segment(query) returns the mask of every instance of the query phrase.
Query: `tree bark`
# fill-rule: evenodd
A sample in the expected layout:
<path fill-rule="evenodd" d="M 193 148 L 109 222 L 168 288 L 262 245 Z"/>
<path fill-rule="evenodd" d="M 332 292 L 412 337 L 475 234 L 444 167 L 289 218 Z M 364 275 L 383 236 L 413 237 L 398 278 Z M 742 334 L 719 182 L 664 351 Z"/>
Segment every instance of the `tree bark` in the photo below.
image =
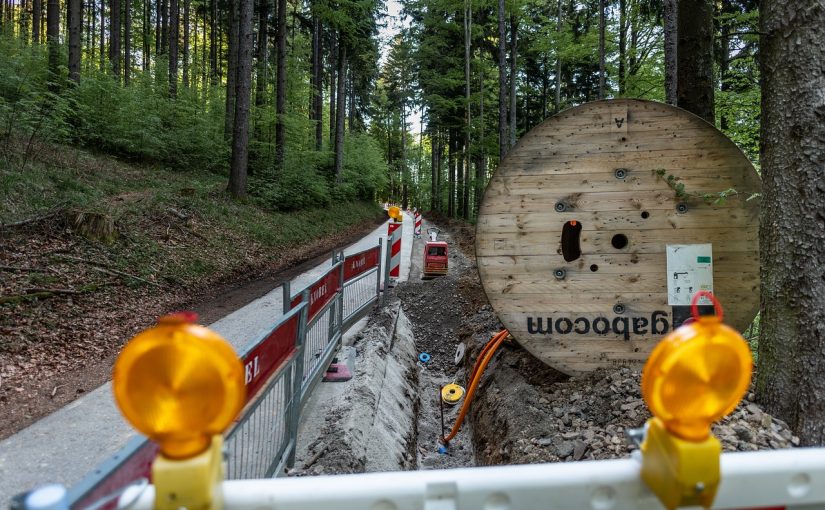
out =
<path fill-rule="evenodd" d="M 664 0 L 664 42 L 665 64 L 665 99 L 668 104 L 677 105 L 677 34 L 678 28 L 677 24 L 678 14 L 679 0 Z"/>
<path fill-rule="evenodd" d="M 561 108 L 561 66 L 560 47 L 556 47 L 556 66 L 555 70 L 556 74 L 555 81 L 555 113 L 559 112 Z M 557 9 L 557 22 L 556 29 L 557 37 L 560 37 L 562 30 L 562 0 L 558 0 Z"/>
<path fill-rule="evenodd" d="M 268 32 L 269 10 L 269 0 L 259 0 L 259 20 L 257 46 L 257 56 L 256 83 L 255 104 L 257 108 L 262 108 L 266 103 L 267 61 L 269 38 Z"/>
<path fill-rule="evenodd" d="M 508 151 L 507 104 L 507 77 L 506 54 L 505 4 L 505 0 L 498 0 L 498 60 L 499 82 L 499 117 L 498 121 L 499 135 L 499 157 L 500 161 L 504 159 Z"/>
<path fill-rule="evenodd" d="M 42 15 L 42 0 L 33 0 L 32 9 L 32 42 L 35 44 L 39 44 L 41 41 L 41 35 L 40 30 Z"/>
<path fill-rule="evenodd" d="M 800 0 L 792 3 L 778 0 L 763 0 L 760 9 L 760 66 L 762 79 L 761 154 L 763 191 L 760 228 L 761 292 L 762 300 L 756 393 L 766 411 L 787 422 L 804 445 L 825 445 L 825 318 L 825 234 L 825 185 L 821 174 L 825 162 L 825 73 L 812 71 L 812 63 L 825 61 L 822 42 L 825 37 L 825 6 L 821 0 Z"/>
<path fill-rule="evenodd" d="M 431 198 L 430 209 L 433 211 L 437 211 L 439 207 L 438 192 L 438 172 L 439 174 L 438 147 L 439 141 L 436 129 L 430 125 L 431 164 Z"/>
<path fill-rule="evenodd" d="M 329 117 L 329 131 L 330 145 L 334 145 L 334 138 L 336 122 L 336 112 L 337 90 L 336 79 L 338 44 L 338 39 L 337 34 L 333 34 L 332 38 L 332 42 L 329 54 L 329 78 L 330 94 Z"/>
<path fill-rule="evenodd" d="M 124 43 L 124 51 L 123 70 L 124 84 L 128 87 L 130 80 L 132 60 L 131 50 L 131 34 L 132 28 L 131 5 L 131 0 L 124 0 L 124 29 L 123 33 Z"/>
<path fill-rule="evenodd" d="M 313 17 L 312 61 L 312 81 L 313 91 L 311 99 L 311 107 L 312 119 L 315 124 L 315 147 L 319 152 L 322 148 L 323 142 L 323 74 L 323 68 L 321 56 L 321 25 L 316 13 Z"/>
<path fill-rule="evenodd" d="M 515 13 L 511 11 L 510 20 L 510 31 L 511 29 L 510 50 L 511 55 L 510 62 L 510 97 L 509 120 L 509 142 L 508 147 L 511 148 L 516 144 L 517 124 L 517 51 L 518 28 L 518 20 Z"/>
<path fill-rule="evenodd" d="M 626 63 L 627 57 L 626 53 L 627 29 L 627 0 L 620 0 L 619 5 L 619 62 L 618 77 L 619 95 L 622 96 L 626 93 Z"/>
<path fill-rule="evenodd" d="M 479 115 L 479 154 L 479 160 L 476 165 L 474 203 L 473 201 L 474 216 L 477 217 L 484 189 L 484 182 L 486 175 L 486 163 L 485 134 L 484 99 L 485 95 L 484 80 L 484 69 L 482 66 L 480 79 Z"/>
<path fill-rule="evenodd" d="M 178 51 L 179 45 L 179 23 L 180 19 L 179 12 L 179 0 L 170 0 L 169 8 L 169 93 L 172 98 L 176 97 L 178 84 L 178 63 L 179 55 Z"/>
<path fill-rule="evenodd" d="M 276 115 L 275 138 L 275 153 L 276 151 L 275 163 L 276 169 L 280 170 L 284 169 L 286 134 L 284 118 L 286 114 L 286 44 L 287 40 L 286 25 L 286 16 L 287 4 L 286 0 L 278 0 L 277 5 L 277 44 L 276 67 L 277 76 L 276 81 Z"/>
<path fill-rule="evenodd" d="M 155 53 L 157 57 L 163 54 L 164 50 L 163 51 L 161 32 L 162 4 L 162 0 L 155 0 Z"/>
<path fill-rule="evenodd" d="M 234 123 L 237 68 L 238 52 L 238 2 L 241 0 L 229 0 L 229 28 L 228 45 L 227 68 L 226 104 L 225 111 L 224 138 L 229 139 L 232 134 Z"/>
<path fill-rule="evenodd" d="M 679 0 L 679 12 L 692 14 L 688 16 L 678 16 L 677 79 L 677 103 L 679 107 L 689 110 L 714 125 L 713 44 L 713 8 L 710 0 Z"/>
<path fill-rule="evenodd" d="M 80 80 L 81 48 L 80 45 L 81 19 L 82 14 L 81 9 L 81 0 L 68 0 L 68 27 L 69 31 L 68 52 L 68 61 L 69 79 L 78 84 Z"/>
<path fill-rule="evenodd" d="M 183 56 L 182 60 L 183 68 L 183 72 L 182 76 L 183 82 L 183 86 L 188 89 L 190 86 L 190 18 L 191 0 L 184 0 L 183 27 Z"/>
<path fill-rule="evenodd" d="M 605 12 L 605 0 L 599 0 L 599 78 L 598 99 L 602 101 L 605 97 L 605 82 L 606 78 L 605 59 Z"/>
<path fill-rule="evenodd" d="M 210 5 L 210 53 L 209 57 L 210 65 L 210 79 L 213 87 L 218 85 L 218 61 L 217 38 L 217 23 L 218 11 L 217 0 L 211 0 Z"/>
<path fill-rule="evenodd" d="M 248 157 L 248 138 L 249 112 L 251 88 L 252 48 L 253 33 L 252 35 L 253 0 L 237 0 L 239 7 L 237 33 L 236 95 L 234 104 L 235 108 L 232 143 L 232 157 L 230 171 L 229 191 L 236 197 L 242 197 L 246 195 L 246 188 Z"/>
<path fill-rule="evenodd" d="M 336 182 L 341 182 L 343 177 L 344 137 L 345 119 L 345 106 L 346 102 L 345 89 L 345 78 L 347 67 L 347 49 L 340 31 L 338 35 L 339 42 L 337 82 L 337 100 L 336 123 L 334 150 L 334 171 Z"/>
<path fill-rule="evenodd" d="M 458 144 L 456 138 L 455 129 L 449 128 L 449 137 L 448 148 L 449 152 L 448 159 L 448 217 L 455 217 L 456 213 L 456 148 Z"/>
<path fill-rule="evenodd" d="M 464 159 L 463 163 L 465 169 L 464 174 L 462 205 L 462 214 L 465 219 L 469 219 L 469 187 L 471 163 L 471 132 L 472 128 L 471 105 L 471 77 L 470 73 L 471 55 L 472 19 L 472 7 L 471 0 L 465 0 L 464 18 L 465 46 L 465 112 L 466 118 L 464 146 Z"/>
<path fill-rule="evenodd" d="M 59 25 L 60 13 L 59 0 L 48 0 L 47 5 L 47 28 L 48 58 L 48 66 L 50 77 L 50 89 L 54 91 L 58 90 L 60 58 L 59 41 Z"/>
<path fill-rule="evenodd" d="M 100 69 L 102 72 L 106 70 L 106 62 L 105 39 L 106 35 L 105 26 L 105 1 L 101 0 L 100 7 L 100 38 L 99 42 L 100 44 L 99 49 Z"/>
<path fill-rule="evenodd" d="M 161 27 L 161 46 L 158 55 L 168 55 L 169 47 L 169 0 L 156 0 L 159 2 L 161 11 L 160 13 Z"/>
<path fill-rule="evenodd" d="M 151 46 L 150 42 L 149 29 L 151 17 L 150 15 L 151 11 L 151 5 L 150 0 L 144 0 L 143 2 L 142 45 L 143 50 L 142 59 L 142 69 L 144 73 L 148 73 L 150 68 L 151 55 L 150 50 Z"/>
<path fill-rule="evenodd" d="M 121 28 L 121 7 L 120 0 L 110 0 L 110 10 L 109 59 L 112 73 L 115 77 L 116 81 L 120 82 L 120 72 Z"/>

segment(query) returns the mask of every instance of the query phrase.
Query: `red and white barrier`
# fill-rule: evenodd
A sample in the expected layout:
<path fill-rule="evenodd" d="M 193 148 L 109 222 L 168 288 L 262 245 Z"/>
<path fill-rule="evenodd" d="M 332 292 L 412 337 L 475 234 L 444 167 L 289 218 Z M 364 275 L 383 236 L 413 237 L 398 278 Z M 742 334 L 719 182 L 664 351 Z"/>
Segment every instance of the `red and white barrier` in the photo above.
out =
<path fill-rule="evenodd" d="M 415 212 L 414 234 L 416 238 L 421 238 L 422 218 L 420 212 Z"/>
<path fill-rule="evenodd" d="M 388 240 L 391 255 L 389 269 L 389 276 L 396 279 L 400 277 L 401 248 L 402 230 L 403 222 L 398 222 L 391 220 L 388 224 Z"/>

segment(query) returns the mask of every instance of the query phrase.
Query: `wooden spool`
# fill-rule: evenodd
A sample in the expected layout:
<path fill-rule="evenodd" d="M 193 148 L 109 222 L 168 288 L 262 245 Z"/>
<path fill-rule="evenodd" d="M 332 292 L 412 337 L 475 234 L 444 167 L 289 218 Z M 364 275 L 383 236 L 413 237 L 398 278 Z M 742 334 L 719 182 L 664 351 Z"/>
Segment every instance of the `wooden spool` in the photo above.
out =
<path fill-rule="evenodd" d="M 690 314 L 684 305 L 676 305 L 688 290 L 677 286 L 687 273 L 675 275 L 669 301 L 668 280 L 676 272 L 668 264 L 667 245 L 712 244 L 712 264 L 696 271 L 712 270 L 712 290 L 724 306 L 725 322 L 742 331 L 752 322 L 759 305 L 758 196 L 760 180 L 751 164 L 734 143 L 707 122 L 684 110 L 658 102 L 624 99 L 589 103 L 560 113 L 532 129 L 507 155 L 488 187 L 479 211 L 476 238 L 477 263 L 485 292 L 501 320 L 521 345 L 547 364 L 571 375 L 602 367 L 641 366 L 656 343 Z M 567 262 L 575 253 L 575 243 L 566 238 L 563 251 L 562 232 L 568 221 L 571 229 L 579 228 L 579 257 Z M 721 203 L 712 203 L 723 191 L 732 189 L 738 192 Z M 707 262 L 707 256 L 690 259 Z"/>

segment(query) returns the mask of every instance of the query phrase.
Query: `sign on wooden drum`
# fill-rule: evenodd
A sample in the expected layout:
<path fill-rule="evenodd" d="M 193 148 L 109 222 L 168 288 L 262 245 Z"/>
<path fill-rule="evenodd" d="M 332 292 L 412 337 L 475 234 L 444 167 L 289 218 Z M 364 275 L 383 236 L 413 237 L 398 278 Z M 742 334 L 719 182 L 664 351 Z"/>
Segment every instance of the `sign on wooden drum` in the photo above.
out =
<path fill-rule="evenodd" d="M 529 131 L 505 158 L 488 186 L 479 211 L 476 238 L 477 262 L 484 290 L 501 320 L 521 345 L 547 364 L 571 375 L 602 367 L 641 366 L 657 341 L 689 317 L 690 298 L 700 290 L 711 290 L 724 306 L 726 323 L 743 331 L 755 317 L 759 302 L 759 265 L 758 218 L 760 179 L 750 162 L 731 140 L 707 122 L 684 110 L 658 102 L 623 99 L 590 103 L 561 112 Z"/>

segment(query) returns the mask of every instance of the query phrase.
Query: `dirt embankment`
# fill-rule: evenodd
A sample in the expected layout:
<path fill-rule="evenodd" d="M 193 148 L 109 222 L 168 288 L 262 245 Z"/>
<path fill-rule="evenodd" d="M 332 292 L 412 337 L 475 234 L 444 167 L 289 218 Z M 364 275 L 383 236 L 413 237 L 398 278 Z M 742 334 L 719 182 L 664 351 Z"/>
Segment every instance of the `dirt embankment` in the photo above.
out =
<path fill-rule="evenodd" d="M 505 343 L 493 359 L 482 378 L 470 412 L 476 460 L 479 465 L 510 464 L 618 458 L 627 456 L 634 447 L 626 441 L 625 430 L 643 425 L 650 416 L 640 394 L 640 373 L 624 368 L 598 371 L 581 377 L 569 377 L 545 365 L 515 343 Z M 459 339 L 467 344 L 465 367 L 469 370 L 486 342 L 502 327 L 484 294 L 474 262 L 474 232 L 470 226 L 440 219 L 439 226 L 452 233 L 451 249 L 462 249 L 468 263 L 450 269 L 458 285 L 452 292 L 444 291 L 445 296 L 455 295 L 462 303 L 461 320 L 454 328 Z M 787 448 L 800 443 L 784 423 L 766 414 L 753 401 L 750 393 L 733 414 L 714 426 L 714 431 L 726 451 L 743 451 L 773 448 Z M 427 307 L 439 311 L 444 305 L 443 300 L 437 297 L 427 303 Z"/>
<path fill-rule="evenodd" d="M 202 323 L 210 323 L 270 291 L 308 266 L 315 265 L 333 249 L 358 239 L 387 218 L 382 216 L 291 247 L 287 250 L 270 250 L 233 231 L 221 228 L 190 212 L 183 218 L 165 211 L 158 216 L 147 218 L 123 232 L 118 244 L 111 246 L 79 236 L 60 217 L 52 217 L 17 228 L 0 229 L 0 296 L 26 296 L 12 301 L 0 302 L 0 439 L 8 436 L 99 386 L 110 378 L 112 364 L 122 345 L 136 332 L 153 324 L 160 315 L 181 309 L 195 309 Z M 141 268 L 116 269 L 115 264 L 122 253 L 147 248 L 146 237 L 168 248 L 169 255 L 160 258 L 163 264 L 172 264 L 195 252 L 209 255 L 215 271 L 181 282 L 138 276 Z M 228 238 L 238 247 L 248 246 L 244 260 L 231 260 L 217 254 L 212 240 Z M 36 292 L 50 293 L 39 297 L 28 295 Z"/>

